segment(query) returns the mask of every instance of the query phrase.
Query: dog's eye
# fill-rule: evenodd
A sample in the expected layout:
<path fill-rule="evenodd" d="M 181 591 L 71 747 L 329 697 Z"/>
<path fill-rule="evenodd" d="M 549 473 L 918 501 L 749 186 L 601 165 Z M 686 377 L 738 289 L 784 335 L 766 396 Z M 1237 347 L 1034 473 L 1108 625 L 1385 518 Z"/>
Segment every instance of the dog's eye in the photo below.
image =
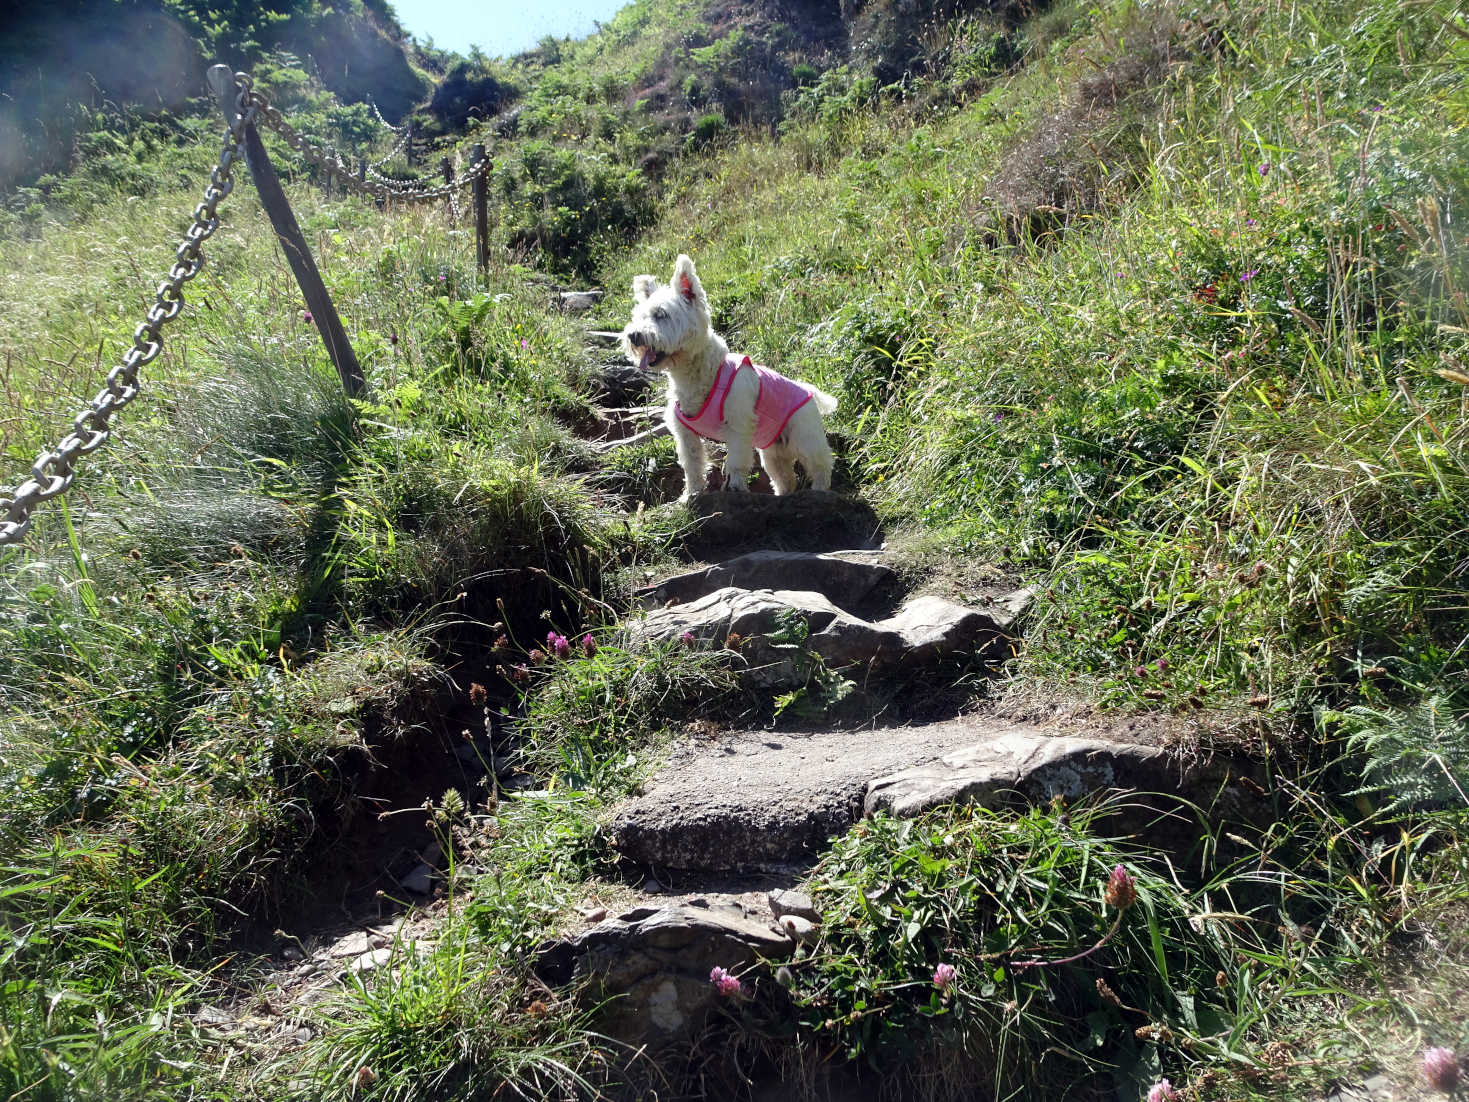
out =
<path fill-rule="evenodd" d="M 666 309 L 659 308 L 654 310 L 653 315 L 655 319 L 660 320 L 666 319 L 667 315 Z"/>

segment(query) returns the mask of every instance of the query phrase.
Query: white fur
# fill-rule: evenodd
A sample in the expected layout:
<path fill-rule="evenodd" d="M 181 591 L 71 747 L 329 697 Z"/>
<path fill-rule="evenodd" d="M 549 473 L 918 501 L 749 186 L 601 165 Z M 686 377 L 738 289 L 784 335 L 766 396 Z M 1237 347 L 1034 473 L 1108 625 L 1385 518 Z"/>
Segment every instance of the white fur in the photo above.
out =
<path fill-rule="evenodd" d="M 685 483 L 682 502 L 703 489 L 706 465 L 705 440 L 676 419 L 675 404 L 688 413 L 700 410 L 729 351 L 726 342 L 711 328 L 708 302 L 690 257 L 680 254 L 669 285 L 662 285 L 651 275 L 637 275 L 633 281 L 634 310 L 621 338 L 626 357 L 646 370 L 661 369 L 669 379 L 669 400 L 664 419 L 675 440 Z M 777 495 L 796 490 L 795 462 L 799 459 L 815 490 L 829 490 L 833 460 L 820 417 L 836 410 L 836 399 L 805 383 L 815 397 L 795 412 L 779 438 L 758 454 Z M 724 434 L 727 439 L 725 490 L 747 491 L 752 455 L 758 380 L 752 371 L 738 373 L 724 403 Z"/>

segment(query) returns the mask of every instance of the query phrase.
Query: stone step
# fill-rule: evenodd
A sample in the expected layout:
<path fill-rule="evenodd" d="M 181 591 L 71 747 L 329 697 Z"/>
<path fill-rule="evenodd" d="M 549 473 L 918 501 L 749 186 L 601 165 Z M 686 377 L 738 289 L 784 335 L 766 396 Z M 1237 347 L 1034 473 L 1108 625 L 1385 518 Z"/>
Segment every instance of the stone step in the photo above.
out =
<path fill-rule="evenodd" d="M 692 559 L 705 562 L 722 561 L 754 550 L 786 550 L 824 553 L 847 550 L 874 550 L 882 547 L 882 525 L 874 510 L 863 500 L 827 491 L 805 490 L 783 496 L 745 492 L 718 492 L 698 494 L 688 502 L 696 521 L 682 536 L 683 551 Z"/>
<path fill-rule="evenodd" d="M 687 603 L 658 608 L 624 626 L 630 644 L 666 643 L 688 637 L 708 645 L 737 647 L 746 663 L 746 680 L 759 686 L 788 688 L 806 684 L 815 654 L 831 669 L 858 667 L 869 670 L 919 666 L 954 655 L 981 659 L 998 655 L 1009 641 L 1011 628 L 1030 604 L 1030 590 L 1020 590 L 984 612 L 931 595 L 915 596 L 885 620 L 869 621 L 848 613 L 817 591 L 745 589 L 724 587 Z M 777 631 L 788 631 L 793 619 L 804 623 L 807 635 L 802 645 L 784 641 Z"/>
<path fill-rule="evenodd" d="M 610 828 L 613 843 L 624 857 L 641 864 L 687 870 L 740 870 L 812 858 L 865 814 L 916 815 L 945 803 L 967 801 L 989 806 L 1013 802 L 1043 802 L 1059 795 L 1070 801 L 1112 789 L 1166 794 L 1160 803 L 1177 805 L 1167 794 L 1208 804 L 1230 773 L 1228 759 L 1177 759 L 1158 747 L 1051 733 L 1042 728 L 969 717 L 929 725 L 811 734 L 742 733 L 681 745 L 647 791 L 616 809 Z"/>
<path fill-rule="evenodd" d="M 796 946 L 794 936 L 774 925 L 769 914 L 758 918 L 748 917 L 736 906 L 638 906 L 575 936 L 543 944 L 537 952 L 536 971 L 543 982 L 559 986 L 581 979 L 594 979 L 603 1002 L 597 1029 L 630 1045 L 658 1048 L 695 1035 L 723 999 L 735 1005 L 735 996 L 722 994 L 711 978 L 716 967 L 736 978 L 765 962 L 786 959 Z"/>
<path fill-rule="evenodd" d="M 827 554 L 764 550 L 742 555 L 718 564 L 674 576 L 636 590 L 633 600 L 647 611 L 697 600 L 723 588 L 796 590 L 818 593 L 843 610 L 857 613 L 897 581 L 897 574 L 887 563 L 886 551 L 846 551 Z"/>

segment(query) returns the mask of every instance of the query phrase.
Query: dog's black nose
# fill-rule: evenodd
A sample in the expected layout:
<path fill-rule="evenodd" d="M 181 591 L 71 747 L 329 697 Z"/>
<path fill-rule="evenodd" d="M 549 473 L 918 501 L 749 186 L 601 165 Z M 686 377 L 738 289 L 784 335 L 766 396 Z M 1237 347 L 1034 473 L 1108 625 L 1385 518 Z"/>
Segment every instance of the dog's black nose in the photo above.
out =
<path fill-rule="evenodd" d="M 635 331 L 627 333 L 627 339 L 630 345 L 635 348 L 641 347 L 644 343 L 644 339 L 642 335 Z"/>

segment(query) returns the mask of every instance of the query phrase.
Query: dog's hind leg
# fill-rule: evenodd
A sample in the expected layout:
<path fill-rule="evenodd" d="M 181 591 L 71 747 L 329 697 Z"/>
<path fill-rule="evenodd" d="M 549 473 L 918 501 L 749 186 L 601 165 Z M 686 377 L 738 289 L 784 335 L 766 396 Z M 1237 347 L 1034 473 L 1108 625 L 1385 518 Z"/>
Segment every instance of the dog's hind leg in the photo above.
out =
<path fill-rule="evenodd" d="M 797 477 L 794 464 L 796 460 L 789 449 L 777 442 L 770 447 L 759 452 L 760 462 L 769 476 L 775 495 L 784 495 L 794 492 L 797 486 Z"/>
<path fill-rule="evenodd" d="M 797 411 L 789 423 L 787 437 L 787 449 L 798 458 L 811 482 L 812 489 L 829 491 L 834 459 L 818 414 L 812 402 Z"/>
<path fill-rule="evenodd" d="M 830 489 L 834 458 L 828 446 L 823 442 L 822 447 L 814 454 L 802 455 L 801 461 L 811 481 L 812 489 L 826 491 Z"/>

